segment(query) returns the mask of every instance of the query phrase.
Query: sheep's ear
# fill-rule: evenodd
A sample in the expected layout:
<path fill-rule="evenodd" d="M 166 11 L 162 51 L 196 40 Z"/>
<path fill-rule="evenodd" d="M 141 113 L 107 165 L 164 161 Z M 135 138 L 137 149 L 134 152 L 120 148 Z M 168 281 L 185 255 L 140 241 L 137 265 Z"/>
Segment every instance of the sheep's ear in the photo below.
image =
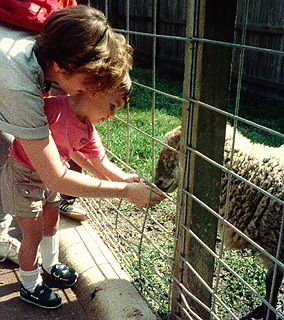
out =
<path fill-rule="evenodd" d="M 180 149 L 180 142 L 179 142 L 176 149 L 179 151 Z"/>
<path fill-rule="evenodd" d="M 174 145 L 177 150 L 181 149 L 180 148 L 180 134 L 174 137 Z"/>

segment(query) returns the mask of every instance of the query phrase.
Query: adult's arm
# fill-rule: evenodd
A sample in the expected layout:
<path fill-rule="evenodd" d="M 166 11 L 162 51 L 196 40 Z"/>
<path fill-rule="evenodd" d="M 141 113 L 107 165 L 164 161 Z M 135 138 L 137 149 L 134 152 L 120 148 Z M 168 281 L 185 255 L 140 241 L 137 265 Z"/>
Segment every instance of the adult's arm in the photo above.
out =
<path fill-rule="evenodd" d="M 97 157 L 93 159 L 88 159 L 81 153 L 79 151 L 72 153 L 72 160 L 74 161 L 83 168 L 94 175 L 95 177 L 106 180 L 125 182 L 133 181 L 134 176 L 137 176 L 135 181 L 139 180 L 138 176 L 133 174 L 129 174 L 124 171 L 120 168 L 114 163 L 108 159 L 106 153 L 101 157 Z M 133 178 L 130 180 L 128 179 Z"/>
<path fill-rule="evenodd" d="M 153 205 L 158 203 L 165 198 L 161 193 L 152 192 L 150 186 L 142 183 L 136 183 L 114 182 L 101 180 L 67 169 L 62 163 L 56 146 L 50 134 L 47 138 L 32 140 L 24 139 L 20 138 L 19 140 L 23 147 L 28 157 L 36 171 L 47 188 L 61 193 L 79 197 L 108 198 L 126 198 L 132 203 L 140 207 L 146 206 L 148 204 Z"/>
<path fill-rule="evenodd" d="M 110 180 L 107 176 L 102 173 L 99 169 L 92 164 L 91 160 L 86 158 L 81 152 L 80 152 L 77 151 L 72 154 L 71 159 L 78 165 L 97 178 L 103 180 Z"/>

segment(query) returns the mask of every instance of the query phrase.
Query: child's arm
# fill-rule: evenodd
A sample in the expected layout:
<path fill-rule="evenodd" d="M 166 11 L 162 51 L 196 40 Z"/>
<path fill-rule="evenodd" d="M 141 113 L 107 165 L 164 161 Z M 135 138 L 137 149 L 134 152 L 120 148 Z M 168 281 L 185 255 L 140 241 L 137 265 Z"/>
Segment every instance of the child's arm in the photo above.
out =
<path fill-rule="evenodd" d="M 87 159 L 82 153 L 77 151 L 72 154 L 71 159 L 79 165 L 79 166 L 87 171 L 93 175 L 97 178 L 103 180 L 110 180 L 92 164 L 91 160 Z"/>
<path fill-rule="evenodd" d="M 77 151 L 72 156 L 72 158 L 76 163 L 95 176 L 101 179 L 120 182 L 138 182 L 139 178 L 137 174 L 129 174 L 125 172 L 121 169 L 115 164 L 109 160 L 105 153 L 101 158 L 86 159 L 83 154 Z"/>
<path fill-rule="evenodd" d="M 161 191 L 155 187 L 151 187 L 150 185 L 146 185 L 145 183 L 139 182 L 139 176 L 136 174 L 129 174 L 125 172 L 112 162 L 108 158 L 105 153 L 101 158 L 87 159 L 82 152 L 77 151 L 72 154 L 72 160 L 76 162 L 80 166 L 93 175 L 97 178 L 103 180 L 102 183 L 105 181 L 110 181 L 115 184 L 116 183 L 127 183 L 132 185 L 136 187 L 137 191 L 144 185 L 148 190 L 150 189 L 155 196 L 151 196 L 151 198 L 147 204 L 144 205 L 153 205 L 158 203 L 165 198 Z M 137 193 L 136 198 L 140 196 L 143 197 L 141 191 Z M 156 197 L 160 198 L 158 201 Z M 135 201 L 129 200 L 133 203 Z"/>
<path fill-rule="evenodd" d="M 24 148 L 27 155 L 32 164 L 45 186 L 51 190 L 77 197 L 108 198 L 123 198 L 127 199 L 132 203 L 140 207 L 143 207 L 147 205 L 154 205 L 159 203 L 165 198 L 162 192 L 143 183 L 136 183 L 114 182 L 101 180 L 67 169 L 62 162 L 52 136 L 51 135 L 46 138 L 33 140 L 18 138 Z"/>

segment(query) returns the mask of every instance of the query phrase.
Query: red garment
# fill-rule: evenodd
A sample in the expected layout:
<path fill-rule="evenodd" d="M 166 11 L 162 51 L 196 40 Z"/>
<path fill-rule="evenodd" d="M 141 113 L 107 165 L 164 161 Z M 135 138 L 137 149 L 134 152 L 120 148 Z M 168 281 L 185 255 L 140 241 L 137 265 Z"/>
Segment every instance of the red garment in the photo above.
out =
<path fill-rule="evenodd" d="M 6 22 L 10 23 L 23 28 L 36 31 L 40 31 L 45 20 L 52 12 L 61 9 L 60 4 L 55 0 L 0 0 L 0 20 Z"/>
<path fill-rule="evenodd" d="M 92 123 L 86 118 L 84 123 L 79 120 L 75 115 L 69 103 L 67 95 L 59 95 L 53 97 L 45 98 L 45 114 L 46 114 L 51 134 L 55 142 L 63 163 L 68 167 L 68 162 L 74 151 L 80 151 L 88 159 L 92 159 L 97 157 L 101 157 L 104 155 L 105 151 L 99 135 Z M 34 169 L 23 148 L 16 138 L 14 140 L 12 146 L 10 149 L 11 154 L 15 159 L 31 169 Z"/>
<path fill-rule="evenodd" d="M 59 10 L 64 7 L 77 5 L 76 0 L 12 0 L 0 0 L 0 20 L 29 30 L 40 31 L 46 18 L 54 11 Z"/>
<path fill-rule="evenodd" d="M 75 0 L 57 0 L 63 9 L 64 8 L 70 6 L 75 6 L 77 5 L 77 1 Z"/>

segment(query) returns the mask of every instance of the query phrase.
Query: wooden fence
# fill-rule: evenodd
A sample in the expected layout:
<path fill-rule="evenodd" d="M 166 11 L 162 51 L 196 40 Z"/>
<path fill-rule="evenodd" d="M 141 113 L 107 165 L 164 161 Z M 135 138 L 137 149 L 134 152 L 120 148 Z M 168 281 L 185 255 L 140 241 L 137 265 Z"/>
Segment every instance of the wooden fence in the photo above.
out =
<path fill-rule="evenodd" d="M 250 0 L 250 7 L 249 14 L 247 18 L 246 35 L 246 45 L 262 48 L 266 48 L 280 51 L 284 51 L 284 0 L 278 0 L 269 1 L 263 0 Z M 243 78 L 248 81 L 257 84 L 267 86 L 271 88 L 283 90 L 284 88 L 284 55 L 253 51 L 246 51 L 245 56 Z M 235 28 L 236 32 L 236 42 L 239 43 L 244 31 L 245 18 L 244 13 L 245 4 L 246 0 L 239 0 L 238 3 L 237 19 Z"/>
<path fill-rule="evenodd" d="M 97 7 L 107 13 L 108 17 L 114 27 L 120 29 L 126 29 L 129 22 L 130 30 L 139 33 L 130 35 L 130 41 L 135 49 L 135 61 L 136 65 L 148 68 L 152 65 L 152 58 L 156 59 L 157 68 L 165 71 L 169 71 L 178 76 L 182 76 L 184 67 L 184 41 L 180 40 L 175 37 L 185 37 L 185 27 L 187 0 L 133 0 L 129 1 L 129 8 L 126 8 L 125 2 L 113 0 L 106 1 L 102 0 L 91 0 L 91 5 Z M 246 35 L 245 45 L 276 50 L 280 51 L 284 50 L 284 0 L 249 0 L 249 15 L 246 22 L 244 15 L 247 0 L 238 0 L 238 5 L 235 32 L 235 42 L 239 44 L 245 29 Z M 258 86 L 270 88 L 280 92 L 284 90 L 284 56 L 279 54 L 254 51 L 246 51 L 245 56 L 243 74 L 243 79 Z M 156 54 L 153 58 L 153 37 L 142 35 L 139 32 L 144 33 L 172 36 L 175 38 L 157 38 L 155 43 L 156 49 Z M 236 59 L 233 65 L 233 74 L 237 72 L 238 64 L 238 53 L 236 52 Z M 152 10 L 154 1 L 157 1 L 157 8 L 156 12 Z M 126 13 L 129 9 L 129 19 L 127 22 Z M 247 27 L 244 29 L 245 22 Z"/>

